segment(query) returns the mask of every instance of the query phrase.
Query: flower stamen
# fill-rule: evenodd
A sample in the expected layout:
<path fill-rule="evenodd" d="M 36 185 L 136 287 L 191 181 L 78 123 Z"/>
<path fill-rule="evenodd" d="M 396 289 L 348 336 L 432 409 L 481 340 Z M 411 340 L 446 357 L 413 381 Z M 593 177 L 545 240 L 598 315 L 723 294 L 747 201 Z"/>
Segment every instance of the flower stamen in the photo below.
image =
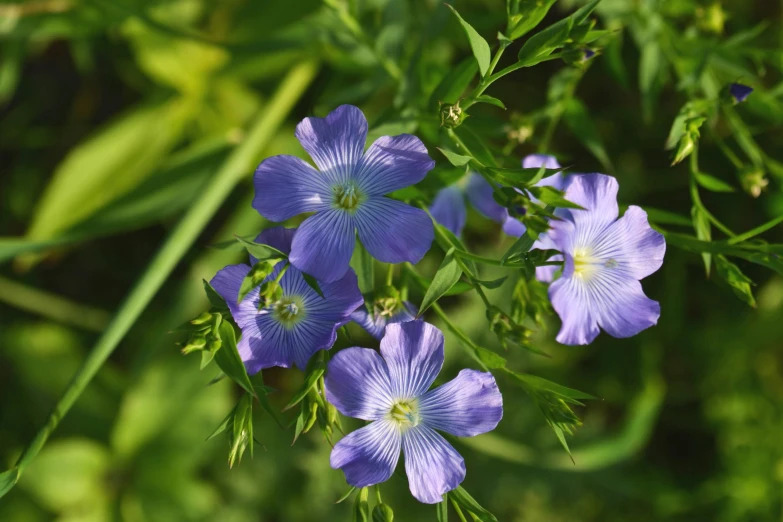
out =
<path fill-rule="evenodd" d="M 405 429 L 417 426 L 420 422 L 420 418 L 418 410 L 418 401 L 414 399 L 415 400 L 399 400 L 394 403 L 389 413 L 389 417 L 396 422 L 397 422 L 400 428 Z"/>
<path fill-rule="evenodd" d="M 355 211 L 360 203 L 362 196 L 357 187 L 353 184 L 346 184 L 346 185 L 334 187 L 334 205 L 339 208 L 350 211 Z"/>

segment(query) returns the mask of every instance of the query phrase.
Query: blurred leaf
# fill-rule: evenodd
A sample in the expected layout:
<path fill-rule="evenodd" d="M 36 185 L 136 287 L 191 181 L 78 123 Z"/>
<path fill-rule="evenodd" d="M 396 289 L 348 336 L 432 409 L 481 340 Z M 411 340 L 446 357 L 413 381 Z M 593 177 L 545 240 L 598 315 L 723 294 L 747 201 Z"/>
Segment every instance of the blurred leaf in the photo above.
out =
<path fill-rule="evenodd" d="M 257 395 L 255 390 L 249 378 L 245 367 L 237 350 L 236 338 L 233 326 L 227 321 L 222 321 L 218 330 L 220 340 L 222 341 L 221 347 L 216 351 L 214 360 L 223 372 L 230 378 L 253 396 Z"/>
<path fill-rule="evenodd" d="M 693 226 L 696 233 L 697 239 L 708 242 L 711 241 L 711 228 L 709 219 L 703 211 L 699 207 L 694 205 L 691 210 Z M 703 251 L 702 256 L 704 262 L 706 274 L 709 278 L 711 265 L 711 254 Z"/>
<path fill-rule="evenodd" d="M 699 185 L 708 190 L 715 192 L 734 192 L 735 190 L 731 185 L 719 179 L 704 173 L 696 172 L 694 174 L 696 180 Z"/>
<path fill-rule="evenodd" d="M 517 381 L 527 390 L 552 393 L 563 399 L 576 404 L 580 404 L 578 400 L 597 400 L 597 398 L 589 394 L 577 390 L 571 389 L 553 382 L 534 375 L 515 372 L 506 369 L 506 373 L 512 377 Z"/>
<path fill-rule="evenodd" d="M 476 98 L 476 103 L 485 103 L 493 105 L 505 110 L 506 108 L 502 101 L 496 98 L 486 95 L 482 95 Z"/>
<path fill-rule="evenodd" d="M 658 86 L 662 81 L 662 77 L 664 70 L 664 59 L 659 45 L 654 41 L 647 41 L 641 48 L 641 55 L 639 65 L 639 85 L 642 95 L 645 114 L 649 117 L 654 106 L 654 99 L 658 90 Z"/>
<path fill-rule="evenodd" d="M 433 92 L 430 99 L 430 106 L 437 107 L 439 102 L 446 104 L 456 104 L 476 74 L 478 67 L 475 59 L 471 58 L 466 58 L 455 67 L 451 68 L 438 85 Z"/>
<path fill-rule="evenodd" d="M 582 24 L 597 6 L 600 0 L 593 0 L 579 9 L 571 15 L 538 32 L 527 40 L 519 52 L 518 57 L 519 62 L 531 65 L 550 55 L 554 50 L 565 45 L 573 28 Z"/>
<path fill-rule="evenodd" d="M 462 270 L 454 254 L 455 249 L 453 246 L 446 254 L 429 287 L 428 287 L 419 310 L 419 315 L 422 315 L 426 310 L 449 290 L 458 281 L 462 274 Z"/>
<path fill-rule="evenodd" d="M 511 30 L 508 36 L 512 41 L 520 38 L 536 27 L 544 18 L 554 4 L 556 0 L 522 0 L 519 4 L 517 14 L 513 16 L 513 21 L 517 22 Z"/>
<path fill-rule="evenodd" d="M 443 148 L 437 148 L 448 160 L 451 164 L 455 166 L 460 167 L 467 165 L 473 157 L 468 156 L 460 155 Z"/>
<path fill-rule="evenodd" d="M 0 498 L 2 498 L 16 483 L 19 477 L 18 473 L 18 469 L 15 467 L 1 473 L 0 474 Z"/>
<path fill-rule="evenodd" d="M 571 130 L 584 146 L 601 162 L 602 166 L 610 172 L 614 172 L 614 168 L 599 133 L 588 112 L 586 107 L 579 99 L 572 97 L 566 101 L 563 117 Z"/>
<path fill-rule="evenodd" d="M 437 522 L 448 522 L 448 492 L 443 495 L 443 500 L 436 505 L 436 512 Z"/>
<path fill-rule="evenodd" d="M 374 270 L 374 260 L 365 247 L 357 240 L 356 245 L 351 260 L 350 265 L 356 273 L 360 290 L 362 294 L 367 295 L 373 292 L 375 283 Z"/>
<path fill-rule="evenodd" d="M 458 19 L 464 30 L 469 40 L 472 51 L 478 65 L 481 76 L 485 76 L 489 68 L 491 60 L 491 52 L 488 44 L 484 38 L 467 22 L 459 14 L 451 5 L 447 4 L 447 6 Z"/>
<path fill-rule="evenodd" d="M 716 266 L 718 275 L 728 283 L 738 297 L 752 307 L 755 308 L 756 304 L 751 288 L 753 281 L 743 274 L 741 270 L 722 255 L 716 256 Z"/>
<path fill-rule="evenodd" d="M 553 207 L 564 208 L 582 209 L 584 208 L 575 203 L 569 201 L 564 197 L 564 193 L 552 187 L 546 186 L 540 187 L 529 187 L 528 189 L 533 195 L 544 203 Z"/>
<path fill-rule="evenodd" d="M 498 522 L 496 517 L 491 513 L 485 509 L 461 486 L 457 486 L 457 488 L 450 492 L 449 495 L 459 506 L 473 514 L 479 522 Z"/>

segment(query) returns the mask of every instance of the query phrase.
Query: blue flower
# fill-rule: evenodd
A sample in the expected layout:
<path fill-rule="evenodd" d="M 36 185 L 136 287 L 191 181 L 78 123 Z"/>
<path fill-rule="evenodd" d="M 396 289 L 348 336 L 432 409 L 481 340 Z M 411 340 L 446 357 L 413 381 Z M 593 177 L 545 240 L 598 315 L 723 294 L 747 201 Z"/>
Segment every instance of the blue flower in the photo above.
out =
<path fill-rule="evenodd" d="M 619 338 L 630 337 L 657 323 L 660 313 L 660 304 L 646 297 L 639 281 L 658 270 L 662 264 L 666 246 L 663 236 L 649 226 L 646 213 L 638 206 L 631 206 L 619 220 L 617 198 L 618 185 L 615 178 L 601 174 L 573 175 L 564 197 L 586 210 L 571 209 L 559 215 L 560 220 L 552 222 L 548 236 L 553 246 L 563 254 L 565 262 L 562 276 L 550 285 L 549 294 L 551 303 L 563 322 L 557 340 L 564 344 L 590 344 L 602 328 L 611 335 Z"/>
<path fill-rule="evenodd" d="M 364 302 L 354 272 L 350 270 L 336 282 L 319 284 L 324 296 L 320 297 L 305 281 L 301 272 L 291 265 L 280 279 L 283 294 L 280 300 L 267 307 L 259 309 L 259 288 L 254 289 L 241 302 L 237 302 L 242 281 L 252 268 L 248 264 L 229 265 L 219 271 L 211 281 L 211 285 L 224 298 L 235 321 L 243 333 L 237 347 L 249 373 L 253 374 L 264 368 L 276 366 L 289 367 L 294 364 L 301 369 L 305 368 L 309 359 L 316 351 L 329 348 L 334 344 L 337 329 L 350 321 L 350 314 Z M 274 247 L 286 254 L 290 251 L 292 239 L 296 230 L 277 227 L 262 232 L 255 241 Z M 275 269 L 264 281 L 275 280 L 285 263 L 279 262 Z"/>
<path fill-rule="evenodd" d="M 259 165 L 254 176 L 256 194 L 253 205 L 261 215 L 273 221 L 284 221 L 302 213 L 311 212 L 316 213 L 302 223 L 294 237 L 289 258 L 292 265 L 324 282 L 337 281 L 347 272 L 355 243 L 356 231 L 363 245 L 374 258 L 387 263 L 418 262 L 430 248 L 434 235 L 432 223 L 427 213 L 383 195 L 420 182 L 435 165 L 422 142 L 415 136 L 404 134 L 392 137 L 384 136 L 375 141 L 365 153 L 364 149 L 368 128 L 367 120 L 357 107 L 343 104 L 324 118 L 306 118 L 297 126 L 295 135 L 316 164 L 319 170 L 299 158 L 283 155 L 268 158 Z"/>
<path fill-rule="evenodd" d="M 348 348 L 337 353 L 329 363 L 325 384 L 327 398 L 342 414 L 373 422 L 340 440 L 331 452 L 330 466 L 344 471 L 348 483 L 356 487 L 366 487 L 386 481 L 395 470 L 401 450 L 405 453 L 405 466 L 411 492 L 419 501 L 430 504 L 440 502 L 443 494 L 456 488 L 464 479 L 466 472 L 464 459 L 435 429 L 461 437 L 473 436 L 493 430 L 502 418 L 502 397 L 491 374 L 472 370 L 462 370 L 456 378 L 443 385 L 428 391 L 444 363 L 444 341 L 442 333 L 432 325 L 421 321 L 388 325 L 380 346 L 380 355 L 374 350 L 363 348 Z"/>
<path fill-rule="evenodd" d="M 742 102 L 753 92 L 753 88 L 743 84 L 736 83 L 732 83 L 729 87 L 729 91 L 731 95 L 734 99 L 736 103 Z"/>
<path fill-rule="evenodd" d="M 387 324 L 400 323 L 411 321 L 415 319 L 418 312 L 417 307 L 412 303 L 405 301 L 400 308 L 390 316 L 379 313 L 370 313 L 364 305 L 351 314 L 351 320 L 367 331 L 370 335 L 379 340 L 383 337 Z"/>
<path fill-rule="evenodd" d="M 494 198 L 492 185 L 478 174 L 473 173 L 469 177 L 464 187 L 457 184 L 441 189 L 436 196 L 431 207 L 430 212 L 435 220 L 459 237 L 464 227 L 467 212 L 465 202 L 465 196 L 477 211 L 488 218 L 502 224 L 504 232 L 510 236 L 519 237 L 525 233 L 526 227 L 517 219 L 509 214 L 508 209 L 500 205 Z M 534 154 L 525 157 L 522 161 L 523 168 L 536 168 L 559 169 L 560 165 L 553 156 Z M 564 189 L 567 183 L 567 177 L 559 173 L 540 180 L 535 186 L 551 186 L 560 190 Z"/>

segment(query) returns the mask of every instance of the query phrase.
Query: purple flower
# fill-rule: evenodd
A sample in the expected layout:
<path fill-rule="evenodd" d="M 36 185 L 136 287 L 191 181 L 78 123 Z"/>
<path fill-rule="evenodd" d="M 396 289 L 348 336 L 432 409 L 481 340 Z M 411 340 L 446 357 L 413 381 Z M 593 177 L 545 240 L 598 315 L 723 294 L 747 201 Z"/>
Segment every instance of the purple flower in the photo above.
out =
<path fill-rule="evenodd" d="M 736 103 L 742 102 L 753 92 L 753 88 L 743 84 L 737 83 L 732 83 L 729 87 L 729 91 L 731 95 L 734 99 Z"/>
<path fill-rule="evenodd" d="M 336 282 L 319 284 L 324 296 L 320 297 L 305 281 L 301 272 L 290 265 L 279 282 L 284 294 L 280 300 L 268 307 L 259 309 L 259 287 L 252 290 L 241 302 L 237 302 L 242 281 L 252 268 L 248 264 L 226 266 L 216 274 L 210 284 L 225 299 L 231 313 L 243 333 L 237 347 L 249 373 L 253 374 L 264 368 L 276 366 L 289 367 L 293 364 L 303 370 L 312 355 L 318 350 L 331 348 L 335 340 L 337 328 L 350 321 L 350 315 L 363 301 L 354 272 L 350 270 Z M 290 251 L 292 239 L 296 230 L 277 227 L 262 232 L 255 241 L 267 244 L 285 253 Z M 274 280 L 285 263 L 280 261 L 265 281 Z"/>
<path fill-rule="evenodd" d="M 550 300 L 563 322 L 557 340 L 564 344 L 588 344 L 599 334 L 599 326 L 612 336 L 621 338 L 630 337 L 657 323 L 660 313 L 660 304 L 646 297 L 639 281 L 658 270 L 663 262 L 665 243 L 663 236 L 649 226 L 645 212 L 637 206 L 630 206 L 623 216 L 618 219 L 617 191 L 618 185 L 615 178 L 601 174 L 571 175 L 572 180 L 564 196 L 587 210 L 573 209 L 563 215 L 562 220 L 554 221 L 548 237 L 566 259 L 562 276 L 551 285 L 549 291 Z"/>
<path fill-rule="evenodd" d="M 421 141 L 415 136 L 404 134 L 392 137 L 384 136 L 375 141 L 365 153 L 364 149 L 368 128 L 367 120 L 357 107 L 343 104 L 324 118 L 306 118 L 297 126 L 295 135 L 317 166 L 318 171 L 301 159 L 285 155 L 273 156 L 263 161 L 256 170 L 254 178 L 256 193 L 253 205 L 263 216 L 273 221 L 283 221 L 305 212 L 316 213 L 302 223 L 294 237 L 289 258 L 292 265 L 324 282 L 336 281 L 346 273 L 355 244 L 356 230 L 362 243 L 373 257 L 387 263 L 418 262 L 429 249 L 434 236 L 432 222 L 425 212 L 383 195 L 420 182 L 435 165 Z"/>
<path fill-rule="evenodd" d="M 442 333 L 432 325 L 421 321 L 389 324 L 380 346 L 380 355 L 374 350 L 363 348 L 348 348 L 337 353 L 329 363 L 326 384 L 326 397 L 342 414 L 372 422 L 366 426 L 345 436 L 333 449 L 330 460 L 331 466 L 344 471 L 348 483 L 356 487 L 365 487 L 383 482 L 391 476 L 398 462 L 401 448 L 405 455 L 405 466 L 411 492 L 419 501 L 430 504 L 440 502 L 443 494 L 457 487 L 466 475 L 464 460 L 436 430 L 441 430 L 456 436 L 469 437 L 490 431 L 496 427 L 502 416 L 502 397 L 491 374 L 468 369 L 461 371 L 456 378 L 432 390 L 427 391 L 440 371 L 444 361 L 444 341 Z"/>
<path fill-rule="evenodd" d="M 379 313 L 369 313 L 365 305 L 359 308 L 351 314 L 351 320 L 359 325 L 375 338 L 379 340 L 383 337 L 387 324 L 400 323 L 411 321 L 415 319 L 418 312 L 417 307 L 411 303 L 406 301 L 402 303 L 402 307 L 390 316 Z"/>
<path fill-rule="evenodd" d="M 466 196 L 474 208 L 480 213 L 490 219 L 502 224 L 504 232 L 510 236 L 519 237 L 525 233 L 526 227 L 517 219 L 509 215 L 508 209 L 500 205 L 494 198 L 492 185 L 478 174 L 472 173 L 468 179 L 466 186 L 452 185 L 440 190 L 436 196 L 430 209 L 431 214 L 436 221 L 450 230 L 457 236 L 461 235 L 466 219 L 466 208 L 464 200 Z M 522 161 L 523 168 L 538 168 L 557 169 L 561 168 L 557 161 L 553 156 L 534 154 L 525 157 Z M 564 190 L 568 177 L 559 173 L 542 179 L 535 186 L 552 186 L 560 190 Z"/>

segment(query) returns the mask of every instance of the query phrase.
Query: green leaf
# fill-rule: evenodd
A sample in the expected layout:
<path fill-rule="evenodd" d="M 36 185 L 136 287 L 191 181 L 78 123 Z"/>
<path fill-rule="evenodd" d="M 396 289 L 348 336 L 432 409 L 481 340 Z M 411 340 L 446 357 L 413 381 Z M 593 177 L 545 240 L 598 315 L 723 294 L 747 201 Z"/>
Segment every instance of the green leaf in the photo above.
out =
<path fill-rule="evenodd" d="M 579 205 L 565 199 L 563 192 L 548 186 L 544 186 L 542 187 L 531 187 L 527 189 L 536 197 L 543 202 L 554 207 L 563 208 L 584 209 Z"/>
<path fill-rule="evenodd" d="M 505 110 L 506 108 L 502 101 L 494 97 L 486 95 L 480 95 L 474 100 L 478 103 L 485 103 L 493 105 Z"/>
<path fill-rule="evenodd" d="M 449 290 L 458 281 L 462 274 L 462 270 L 454 254 L 455 249 L 453 246 L 446 254 L 431 284 L 426 292 L 419 310 L 419 315 L 423 314 L 426 310 Z"/>
<path fill-rule="evenodd" d="M 354 270 L 357 276 L 359 287 L 362 294 L 367 295 L 373 292 L 374 288 L 374 261 L 372 257 L 363 245 L 357 240 L 356 245 L 351 260 L 350 265 Z"/>
<path fill-rule="evenodd" d="M 566 43 L 573 28 L 583 23 L 596 7 L 600 0 L 593 0 L 568 17 L 561 20 L 537 33 L 527 40 L 519 52 L 518 56 L 518 60 L 528 65 L 532 65 L 541 59 L 551 54 L 552 52 Z"/>
<path fill-rule="evenodd" d="M 508 276 L 503 277 L 495 280 L 489 281 L 485 281 L 476 279 L 475 282 L 485 288 L 490 289 L 495 289 L 500 287 L 506 280 Z"/>
<path fill-rule="evenodd" d="M 534 375 L 515 372 L 507 369 L 506 373 L 515 379 L 524 388 L 529 391 L 541 391 L 551 393 L 569 402 L 576 404 L 581 404 L 579 400 L 599 400 L 595 396 L 557 384 L 553 382 Z"/>
<path fill-rule="evenodd" d="M 443 494 L 443 500 L 436 505 L 436 510 L 437 522 L 448 522 L 448 493 Z"/>
<path fill-rule="evenodd" d="M 729 284 L 732 289 L 737 296 L 751 307 L 756 308 L 756 303 L 751 288 L 753 281 L 743 274 L 741 270 L 722 255 L 716 256 L 716 267 L 718 275 Z"/>
<path fill-rule="evenodd" d="M 648 220 L 653 223 L 657 224 L 685 226 L 688 227 L 692 226 L 692 220 L 688 217 L 665 210 L 645 206 L 644 209 L 648 216 Z"/>
<path fill-rule="evenodd" d="M 231 424 L 233 420 L 233 417 L 236 411 L 236 405 L 221 422 L 211 434 L 207 437 L 206 442 L 214 438 L 228 429 L 229 424 Z"/>
<path fill-rule="evenodd" d="M 356 487 L 352 486 L 351 486 L 349 490 L 341 497 L 334 503 L 337 504 L 341 503 L 347 499 L 356 489 Z"/>
<path fill-rule="evenodd" d="M 325 297 L 319 285 L 317 280 L 312 276 L 306 273 L 302 273 L 304 279 L 308 286 L 316 292 L 321 298 Z"/>
<path fill-rule="evenodd" d="M 554 4 L 556 0 L 523 0 L 519 3 L 517 15 L 513 15 L 513 21 L 517 22 L 511 30 L 509 36 L 512 41 L 520 38 L 536 27 L 544 18 Z"/>
<path fill-rule="evenodd" d="M 478 521 L 483 522 L 498 522 L 496 517 L 491 513 L 480 505 L 462 486 L 459 486 L 448 494 L 459 506 L 468 511 L 477 518 Z"/>
<path fill-rule="evenodd" d="M 694 172 L 695 178 L 698 184 L 708 190 L 715 192 L 733 192 L 736 190 L 731 185 L 719 179 L 707 174 L 699 172 Z"/>
<path fill-rule="evenodd" d="M 435 237 L 436 241 L 443 250 L 444 252 L 448 252 L 452 247 L 467 253 L 467 249 L 462 241 L 448 229 L 437 223 L 434 223 L 436 232 Z M 463 264 L 466 268 L 469 275 L 476 277 L 477 270 L 475 265 L 472 260 L 467 259 L 463 260 Z"/>
<path fill-rule="evenodd" d="M 439 102 L 446 104 L 453 104 L 457 103 L 478 71 L 477 63 L 472 57 L 468 57 L 455 67 L 448 72 L 433 92 L 430 99 L 430 106 L 437 107 Z"/>
<path fill-rule="evenodd" d="M 0 498 L 2 498 L 7 492 L 11 490 L 18 480 L 19 476 L 18 469 L 15 467 L 1 473 L 0 474 Z"/>
<path fill-rule="evenodd" d="M 542 178 L 562 172 L 562 169 L 528 168 L 529 169 L 517 168 L 496 168 L 488 167 L 484 169 L 491 178 L 502 185 L 516 188 L 520 188 L 537 183 Z"/>
<path fill-rule="evenodd" d="M 203 280 L 203 284 L 206 295 L 212 307 L 218 310 L 223 310 L 228 311 L 227 305 L 224 299 L 217 292 L 211 285 L 207 280 Z"/>
<path fill-rule="evenodd" d="M 469 40 L 472 51 L 478 65 L 482 77 L 485 76 L 489 68 L 491 60 L 491 54 L 489 45 L 486 41 L 469 23 L 465 21 L 451 5 L 446 4 L 458 19 L 464 30 Z"/>
<path fill-rule="evenodd" d="M 515 241 L 515 242 L 503 256 L 501 259 L 501 264 L 504 265 L 516 262 L 523 260 L 525 254 L 530 251 L 536 240 L 529 236 L 531 235 L 525 234 Z"/>
<path fill-rule="evenodd" d="M 316 356 L 312 357 L 306 370 L 305 380 L 302 386 L 290 401 L 283 409 L 283 411 L 289 410 L 303 400 L 312 388 L 315 387 L 319 379 L 324 375 L 326 368 L 326 364 L 324 361 L 323 349 Z"/>
<path fill-rule="evenodd" d="M 258 261 L 277 259 L 287 259 L 288 256 L 282 252 L 271 246 L 257 243 L 250 241 L 239 236 L 235 236 L 236 240 L 242 244 L 250 255 L 254 257 Z"/>
<path fill-rule="evenodd" d="M 222 321 L 217 332 L 222 343 L 220 347 L 215 354 L 214 360 L 223 372 L 253 396 L 257 396 L 256 392 L 251 382 L 237 349 L 235 332 L 233 326 L 227 321 Z"/>
<path fill-rule="evenodd" d="M 467 165 L 473 158 L 469 156 L 460 155 L 443 148 L 437 148 L 448 160 L 451 164 L 457 167 L 461 167 Z"/>
<path fill-rule="evenodd" d="M 572 97 L 566 101 L 563 116 L 568 126 L 581 143 L 601 162 L 602 166 L 610 172 L 614 170 L 611 160 L 606 150 L 597 128 L 590 117 L 586 107 L 579 99 Z"/>

